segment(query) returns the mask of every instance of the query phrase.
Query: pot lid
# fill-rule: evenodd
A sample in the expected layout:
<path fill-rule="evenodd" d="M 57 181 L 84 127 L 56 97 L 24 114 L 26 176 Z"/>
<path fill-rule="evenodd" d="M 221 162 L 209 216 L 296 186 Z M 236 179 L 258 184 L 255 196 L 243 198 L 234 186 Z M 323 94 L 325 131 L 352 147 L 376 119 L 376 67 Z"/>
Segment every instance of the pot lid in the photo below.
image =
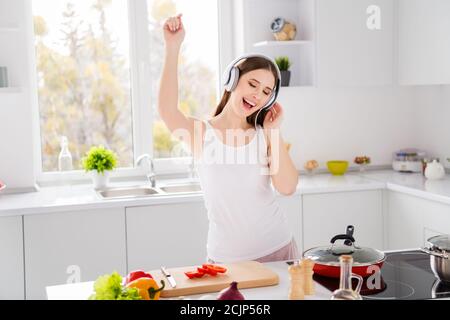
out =
<path fill-rule="evenodd" d="M 344 255 L 351 255 L 353 258 L 353 266 L 370 266 L 381 262 L 385 260 L 385 254 L 381 251 L 370 248 L 355 246 L 353 237 L 345 235 L 341 235 L 333 238 L 331 246 L 313 248 L 304 253 L 304 257 L 312 260 L 317 263 L 332 266 L 340 266 L 339 256 Z M 346 244 L 341 245 L 334 243 L 337 239 L 346 240 Z"/>
<path fill-rule="evenodd" d="M 433 247 L 438 249 L 442 251 L 443 250 L 450 252 L 450 235 L 439 235 L 441 236 L 436 236 L 429 239 L 428 240 L 428 241 Z"/>

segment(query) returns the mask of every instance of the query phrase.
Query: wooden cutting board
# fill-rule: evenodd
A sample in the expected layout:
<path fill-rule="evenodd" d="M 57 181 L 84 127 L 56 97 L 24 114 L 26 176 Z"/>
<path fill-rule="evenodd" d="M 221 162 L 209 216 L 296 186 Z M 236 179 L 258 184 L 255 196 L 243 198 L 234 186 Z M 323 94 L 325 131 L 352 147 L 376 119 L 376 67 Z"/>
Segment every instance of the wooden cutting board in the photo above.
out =
<path fill-rule="evenodd" d="M 160 270 L 156 270 L 150 272 L 159 285 L 161 280 L 165 280 L 166 287 L 161 294 L 161 298 L 167 298 L 217 292 L 230 286 L 232 282 L 237 281 L 239 289 L 253 288 L 271 286 L 279 284 L 279 278 L 277 274 L 260 263 L 255 261 L 247 261 L 231 264 L 220 264 L 228 270 L 225 274 L 220 274 L 216 277 L 206 275 L 202 278 L 188 279 L 184 273 L 190 271 L 196 271 L 198 266 L 168 269 L 168 272 L 172 274 L 177 284 L 176 288 L 172 288 Z"/>

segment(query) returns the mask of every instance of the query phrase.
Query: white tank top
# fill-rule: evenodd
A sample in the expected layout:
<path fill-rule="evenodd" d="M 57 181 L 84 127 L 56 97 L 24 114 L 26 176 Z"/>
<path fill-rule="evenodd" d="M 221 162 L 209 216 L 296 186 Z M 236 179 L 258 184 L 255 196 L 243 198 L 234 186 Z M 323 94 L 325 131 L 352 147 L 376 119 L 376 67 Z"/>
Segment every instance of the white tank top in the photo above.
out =
<path fill-rule="evenodd" d="M 292 241 L 293 236 L 285 214 L 282 210 L 271 184 L 271 179 L 268 173 L 269 169 L 267 151 L 267 144 L 261 127 L 258 127 L 257 133 L 249 144 L 235 147 L 225 144 L 208 121 L 204 121 L 206 128 L 202 153 L 196 161 L 197 170 L 204 194 L 204 198 L 209 220 L 209 228 L 207 246 L 208 258 L 214 261 L 222 262 L 233 262 L 261 258 L 282 248 Z"/>

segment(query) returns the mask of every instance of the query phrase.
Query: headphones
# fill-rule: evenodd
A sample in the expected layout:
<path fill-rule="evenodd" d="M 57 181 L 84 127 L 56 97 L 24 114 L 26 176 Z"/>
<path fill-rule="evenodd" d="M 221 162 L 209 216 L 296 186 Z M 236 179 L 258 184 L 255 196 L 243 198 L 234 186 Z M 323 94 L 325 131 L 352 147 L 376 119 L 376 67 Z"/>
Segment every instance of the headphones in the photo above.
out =
<path fill-rule="evenodd" d="M 226 69 L 223 76 L 223 83 L 226 91 L 231 92 L 235 90 L 238 84 L 240 76 L 240 69 L 237 67 L 240 62 L 249 58 L 256 57 L 262 58 L 266 60 L 272 64 L 275 69 L 277 73 L 277 77 L 275 87 L 272 91 L 272 95 L 266 105 L 263 106 L 259 111 L 268 110 L 273 107 L 279 94 L 281 82 L 281 73 L 277 65 L 273 59 L 265 55 L 261 54 L 254 53 L 250 53 L 239 57 L 232 62 Z"/>

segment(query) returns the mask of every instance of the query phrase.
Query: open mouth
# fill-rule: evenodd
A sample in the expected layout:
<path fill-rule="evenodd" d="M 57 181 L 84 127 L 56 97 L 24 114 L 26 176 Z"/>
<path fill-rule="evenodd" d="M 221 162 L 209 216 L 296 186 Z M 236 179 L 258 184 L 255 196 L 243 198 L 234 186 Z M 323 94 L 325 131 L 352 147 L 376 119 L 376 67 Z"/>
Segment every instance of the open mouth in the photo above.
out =
<path fill-rule="evenodd" d="M 256 105 L 249 101 L 244 98 L 243 99 L 243 104 L 245 109 L 249 110 L 255 107 Z"/>

